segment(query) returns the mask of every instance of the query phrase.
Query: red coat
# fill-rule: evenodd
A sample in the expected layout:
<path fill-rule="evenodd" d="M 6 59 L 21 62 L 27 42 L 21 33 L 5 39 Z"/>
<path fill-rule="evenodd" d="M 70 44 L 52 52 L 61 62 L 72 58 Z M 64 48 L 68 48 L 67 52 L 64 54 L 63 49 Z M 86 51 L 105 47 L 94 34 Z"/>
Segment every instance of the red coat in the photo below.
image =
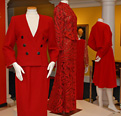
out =
<path fill-rule="evenodd" d="M 50 56 L 50 60 L 55 62 L 57 59 L 58 54 L 58 50 L 56 42 L 55 33 L 54 23 L 52 19 L 53 18 L 51 18 L 47 16 L 39 15 L 40 16 L 38 28 L 36 33 L 34 37 L 32 35 L 30 30 L 26 19 L 26 14 L 12 17 L 12 19 L 7 32 L 4 45 L 3 50 L 5 57 L 7 67 L 13 63 L 13 62 L 17 62 L 19 65 L 24 66 L 46 66 L 48 65 L 47 50 L 47 45 L 48 47 L 49 54 Z M 17 46 L 17 58 L 15 58 L 15 52 L 13 49 L 16 42 Z"/>
<path fill-rule="evenodd" d="M 101 22 L 97 22 L 92 28 L 88 42 L 88 44 L 93 50 L 97 51 L 97 52 L 96 56 L 100 56 L 101 57 L 101 61 L 96 63 L 95 64 L 94 74 L 93 81 L 95 85 L 101 88 L 107 87 L 105 88 L 112 88 L 117 86 L 116 83 L 116 73 L 114 57 L 112 47 L 112 35 L 109 25 L 106 24 Z"/>

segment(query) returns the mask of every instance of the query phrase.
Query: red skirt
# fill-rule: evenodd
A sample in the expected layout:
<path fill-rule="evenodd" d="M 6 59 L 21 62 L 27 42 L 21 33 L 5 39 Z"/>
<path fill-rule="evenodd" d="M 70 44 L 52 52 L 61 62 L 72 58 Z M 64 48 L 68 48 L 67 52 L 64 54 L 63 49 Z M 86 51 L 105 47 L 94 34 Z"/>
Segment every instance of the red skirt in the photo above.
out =
<path fill-rule="evenodd" d="M 47 116 L 47 101 L 48 97 L 49 83 L 49 79 L 47 79 L 47 67 L 23 67 L 23 69 L 25 72 L 25 74 L 23 76 L 23 80 L 22 82 L 17 79 L 17 76 L 16 79 L 16 92 L 17 106 L 17 110 L 18 116 Z"/>
<path fill-rule="evenodd" d="M 114 58 L 113 53 L 112 47 L 111 47 L 108 52 L 107 52 L 105 56 L 103 56 L 101 60 L 100 61 L 100 62 L 95 63 L 94 75 L 93 82 L 94 84 L 100 88 L 112 88 L 117 87 L 116 80 L 116 71 Z"/>

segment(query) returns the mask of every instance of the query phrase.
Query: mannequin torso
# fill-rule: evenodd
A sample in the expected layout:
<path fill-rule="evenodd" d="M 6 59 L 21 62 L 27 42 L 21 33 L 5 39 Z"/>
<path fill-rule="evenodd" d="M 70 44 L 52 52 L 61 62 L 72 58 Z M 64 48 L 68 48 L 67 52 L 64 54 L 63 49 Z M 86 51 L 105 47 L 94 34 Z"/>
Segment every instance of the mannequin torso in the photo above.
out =
<path fill-rule="evenodd" d="M 104 22 L 105 21 L 101 18 L 98 18 L 99 23 L 100 22 Z"/>
<path fill-rule="evenodd" d="M 26 19 L 28 23 L 28 25 L 33 36 L 35 35 L 38 27 L 39 21 L 39 17 L 40 19 L 38 12 L 37 14 L 37 9 L 28 9 L 27 8 Z"/>
<path fill-rule="evenodd" d="M 62 3 L 67 3 L 68 5 L 68 0 L 61 0 Z"/>

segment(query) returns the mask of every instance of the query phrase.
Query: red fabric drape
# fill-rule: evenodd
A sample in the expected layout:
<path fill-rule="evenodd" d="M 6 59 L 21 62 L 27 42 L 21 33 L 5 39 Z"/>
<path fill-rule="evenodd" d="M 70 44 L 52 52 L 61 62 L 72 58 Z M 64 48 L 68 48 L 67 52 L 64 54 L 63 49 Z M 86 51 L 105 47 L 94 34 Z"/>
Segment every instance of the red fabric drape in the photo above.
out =
<path fill-rule="evenodd" d="M 79 40 L 77 42 L 77 66 L 76 81 L 76 88 L 77 92 L 76 90 L 77 96 L 77 100 L 82 100 L 83 99 L 83 95 L 84 83 L 84 79 L 85 65 L 88 65 L 89 62 L 88 57 L 88 53 L 86 41 L 83 39 Z"/>
<path fill-rule="evenodd" d="M 5 36 L 5 0 L 0 0 L 0 105 L 6 103 L 6 70 L 4 61 L 2 49 Z"/>

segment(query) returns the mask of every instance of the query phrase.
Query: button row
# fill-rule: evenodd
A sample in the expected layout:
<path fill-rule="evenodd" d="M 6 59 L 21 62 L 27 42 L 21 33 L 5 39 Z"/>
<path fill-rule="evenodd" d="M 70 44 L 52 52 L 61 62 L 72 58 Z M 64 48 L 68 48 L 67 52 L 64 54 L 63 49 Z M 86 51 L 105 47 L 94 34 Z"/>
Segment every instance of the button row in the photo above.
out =
<path fill-rule="evenodd" d="M 23 47 L 26 47 L 26 44 L 23 44 Z M 39 46 L 42 47 L 43 47 L 43 45 Z"/>
<path fill-rule="evenodd" d="M 26 44 L 23 44 L 23 47 L 26 47 Z M 37 52 L 37 55 L 40 55 L 40 52 Z M 21 36 L 21 39 L 25 38 L 23 37 L 25 36 Z M 26 55 L 29 55 L 28 51 L 27 53 L 26 51 Z M 43 45 L 39 46 L 42 47 L 43 47 Z M 43 39 L 44 41 L 44 36 Z"/>
<path fill-rule="evenodd" d="M 40 52 L 37 52 L 37 55 L 40 55 Z M 27 53 L 26 51 L 26 55 L 29 55 L 28 51 Z"/>

